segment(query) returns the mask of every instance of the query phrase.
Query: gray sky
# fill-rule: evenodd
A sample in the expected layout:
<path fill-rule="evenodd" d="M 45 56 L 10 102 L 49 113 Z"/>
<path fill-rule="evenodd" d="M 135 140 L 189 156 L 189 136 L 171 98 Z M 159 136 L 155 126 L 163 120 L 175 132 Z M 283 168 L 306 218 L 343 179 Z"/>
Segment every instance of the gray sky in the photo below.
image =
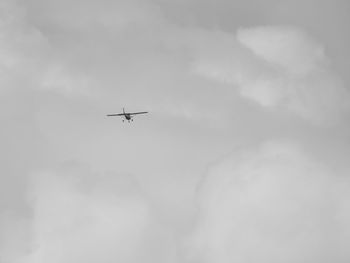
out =
<path fill-rule="evenodd" d="M 264 0 L 235 1 L 221 0 L 150 0 L 140 1 L 74 0 L 0 0 L 0 7 L 0 197 L 0 262 L 4 263 L 155 262 L 183 263 L 202 262 L 349 262 L 350 256 L 347 248 L 350 238 L 349 187 L 350 125 L 349 60 L 350 32 L 348 28 L 350 5 L 346 0 Z M 135 117 L 133 124 L 123 123 L 117 118 L 105 118 L 106 114 L 121 111 L 123 107 L 131 111 L 151 111 L 148 115 Z"/>

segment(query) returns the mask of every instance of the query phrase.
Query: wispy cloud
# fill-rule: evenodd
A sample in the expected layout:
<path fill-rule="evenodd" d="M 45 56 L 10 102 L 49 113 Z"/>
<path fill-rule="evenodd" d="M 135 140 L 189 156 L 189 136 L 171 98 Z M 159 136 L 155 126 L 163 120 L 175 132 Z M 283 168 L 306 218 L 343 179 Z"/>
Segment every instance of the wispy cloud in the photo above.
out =
<path fill-rule="evenodd" d="M 267 26 L 254 28 L 239 29 L 236 36 L 222 33 L 220 37 L 215 39 L 215 44 L 211 46 L 205 43 L 205 51 L 200 53 L 195 64 L 195 71 L 202 75 L 231 85 L 238 88 L 239 93 L 244 97 L 252 100 L 265 107 L 290 111 L 302 117 L 315 123 L 330 123 L 339 118 L 343 114 L 348 113 L 350 108 L 349 99 L 349 93 L 338 76 L 331 69 L 329 60 L 326 56 L 323 47 L 304 32 L 298 28 L 278 26 Z M 211 39 L 216 34 L 209 34 Z"/>

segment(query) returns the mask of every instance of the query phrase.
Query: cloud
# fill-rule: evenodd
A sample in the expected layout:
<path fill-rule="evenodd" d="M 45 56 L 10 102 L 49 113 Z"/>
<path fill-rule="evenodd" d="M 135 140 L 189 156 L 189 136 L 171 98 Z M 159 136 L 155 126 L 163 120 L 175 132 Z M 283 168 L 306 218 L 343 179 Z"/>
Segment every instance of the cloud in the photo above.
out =
<path fill-rule="evenodd" d="M 268 142 L 258 149 L 234 154 L 212 167 L 210 171 L 200 187 L 198 219 L 196 229 L 191 239 L 192 259 L 201 262 L 325 262 L 333 261 L 346 262 L 350 259 L 350 255 L 345 245 L 350 239 L 350 215 L 348 211 L 350 196 L 346 189 L 350 186 L 350 181 L 346 173 L 335 174 L 331 169 L 313 160 L 299 147 L 292 143 L 286 142 Z"/>
<path fill-rule="evenodd" d="M 25 80 L 27 86 L 31 86 L 31 80 L 33 79 L 33 75 L 37 76 L 37 72 L 40 67 L 40 57 L 44 54 L 47 49 L 47 43 L 45 37 L 35 28 L 26 24 L 25 17 L 25 13 L 23 9 L 16 5 L 11 1 L 2 1 L 0 5 L 0 70 L 0 92 L 18 88 L 23 80 Z"/>
<path fill-rule="evenodd" d="M 201 120 L 203 116 L 210 116 L 206 119 L 214 120 L 219 114 L 210 115 L 210 111 L 204 112 L 210 102 L 214 108 L 221 108 L 205 96 L 198 96 L 198 93 L 209 93 L 208 88 L 214 83 L 202 80 L 201 76 L 238 89 L 239 94 L 267 108 L 289 111 L 315 123 L 327 123 L 340 119 L 344 112 L 349 112 L 349 95 L 340 78 L 331 70 L 330 59 L 326 56 L 324 47 L 301 29 L 289 26 L 263 26 L 251 28 L 241 28 L 234 34 L 204 28 L 179 26 L 166 19 L 158 5 L 150 1 L 141 5 L 138 1 L 120 1 L 103 5 L 99 2 L 91 1 L 84 2 L 85 7 L 82 11 L 80 1 L 71 4 L 65 1 L 51 5 L 39 0 L 32 0 L 31 4 L 19 1 L 20 5 L 11 4 L 3 5 L 14 15 L 6 19 L 3 48 L 5 68 L 3 81 L 8 81 L 2 86 L 20 86 L 27 85 L 45 91 L 53 91 L 69 97 L 76 96 L 85 96 L 92 99 L 119 100 L 120 104 L 142 97 L 142 102 L 154 111 L 159 108 L 159 113 L 191 120 Z M 221 100 L 227 93 L 218 87 L 216 100 Z"/>
<path fill-rule="evenodd" d="M 18 262 L 17 259 L 29 252 L 30 246 L 30 221 L 24 216 L 20 213 L 18 214 L 9 212 L 2 209 L 0 211 L 0 261 L 6 263 Z"/>
<path fill-rule="evenodd" d="M 86 169 L 69 167 L 55 172 L 44 172 L 33 175 L 29 190 L 33 216 L 31 221 L 32 231 L 31 252 L 22 258 L 22 262 L 116 262 L 171 262 L 174 254 L 171 236 L 158 221 L 152 205 L 134 180 L 127 176 L 108 174 L 97 176 Z"/>
<path fill-rule="evenodd" d="M 325 55 L 323 46 L 318 43 L 304 32 L 295 28 L 291 27 L 265 26 L 245 29 L 239 29 L 237 33 L 237 38 L 240 43 L 252 50 L 255 55 L 262 58 L 268 62 L 282 67 L 291 74 L 300 75 L 306 74 L 313 70 L 317 69 L 320 65 L 328 63 Z"/>
<path fill-rule="evenodd" d="M 24 2 L 5 0 L 0 3 L 0 85 L 0 91 L 10 91 L 16 89 L 30 89 L 42 91 L 54 92 L 69 97 L 80 96 L 88 96 L 92 97 L 101 92 L 95 88 L 106 76 L 106 72 L 118 66 L 117 60 L 123 65 L 126 58 L 130 59 L 129 53 L 132 44 L 140 42 L 157 23 L 162 19 L 156 6 L 151 3 L 140 3 L 136 1 L 122 1 L 101 3 L 100 1 L 63 1 L 59 2 L 34 0 Z M 144 44 L 135 46 L 142 49 Z"/>
<path fill-rule="evenodd" d="M 324 47 L 302 30 L 294 27 L 272 26 L 262 26 L 260 27 L 239 29 L 236 36 L 227 33 L 215 34 L 208 33 L 208 38 L 215 39 L 208 43 L 204 42 L 202 52 L 198 52 L 197 58 L 194 64 L 194 71 L 199 74 L 221 82 L 226 83 L 238 88 L 239 93 L 244 97 L 252 100 L 267 108 L 274 109 L 284 109 L 314 123 L 332 123 L 344 114 L 349 112 L 350 106 L 349 100 L 350 96 L 342 81 L 331 68 L 329 60 L 325 54 Z M 214 34 L 218 37 L 213 38 Z"/>
<path fill-rule="evenodd" d="M 88 77 L 81 74 L 69 72 L 71 66 L 60 56 L 60 52 L 39 27 L 30 23 L 27 11 L 25 7 L 12 1 L 3 1 L 0 5 L 0 40 L 0 92 L 14 93 L 18 90 L 47 91 L 52 91 L 69 96 L 73 94 L 85 94 L 88 84 Z"/>
<path fill-rule="evenodd" d="M 72 32 L 89 34 L 96 33 L 100 30 L 104 31 L 113 30 L 116 34 L 124 30 L 128 30 L 129 26 L 134 27 L 144 26 L 145 24 L 150 24 L 159 19 L 161 15 L 157 6 L 151 1 L 144 1 L 134 0 L 130 1 L 120 0 L 111 2 L 106 0 L 99 1 L 93 0 L 85 1 L 79 0 L 72 2 L 67 0 L 63 0 L 59 2 L 51 0 L 46 1 L 40 0 L 32 0 L 28 1 L 20 1 L 30 11 L 31 15 L 37 15 L 30 19 L 51 34 L 57 32 L 63 32 L 67 33 Z M 40 13 L 40 9 L 45 9 L 44 13 Z"/>
<path fill-rule="evenodd" d="M 205 91 L 212 83 L 190 75 L 191 70 L 200 75 L 237 88 L 240 95 L 270 109 L 289 111 L 315 123 L 327 123 L 340 119 L 343 114 L 349 111 L 349 94 L 342 81 L 332 69 L 324 47 L 300 28 L 283 26 L 262 26 L 240 29 L 234 34 L 204 28 L 179 26 L 175 24 L 162 13 L 162 6 L 150 1 L 142 4 L 138 1 L 118 1 L 114 3 L 102 3 L 95 1 L 60 2 L 50 1 L 33 0 L 20 2 L 3 1 L 2 6 L 2 36 L 3 41 L 0 45 L 0 69 L 2 89 L 27 86 L 46 91 L 53 91 L 69 97 L 76 96 L 87 96 L 93 99 L 114 100 L 118 99 L 121 104 L 140 97 L 146 106 L 150 105 L 171 116 L 179 116 L 191 120 L 201 120 L 200 116 L 209 116 L 210 111 L 202 114 L 210 100 L 196 94 Z M 216 100 L 220 100 L 227 94 L 218 87 Z M 221 106 L 213 103 L 213 107 L 219 108 Z"/>
<path fill-rule="evenodd" d="M 231 11 L 231 3 L 222 1 L 214 13 L 211 4 L 195 3 L 190 10 L 185 2 L 182 7 L 188 12 L 189 20 L 182 20 L 183 13 L 162 1 L 99 1 L 5 0 L 0 2 L 0 82 L 2 127 L 0 134 L 2 161 L 0 182 L 0 262 L 11 263 L 72 262 L 187 262 L 182 257 L 182 239 L 193 226 L 195 184 L 206 165 L 238 143 L 256 141 L 279 134 L 322 142 L 321 150 L 332 144 L 333 134 L 323 134 L 324 130 L 301 126 L 299 121 L 275 119 L 271 111 L 290 112 L 314 122 L 327 122 L 346 112 L 348 95 L 341 80 L 334 72 L 326 48 L 299 28 L 275 26 L 242 28 L 235 34 L 219 23 L 216 31 L 207 15 L 222 16 L 220 10 Z M 315 254 L 312 245 L 318 240 L 321 247 L 329 241 L 338 242 L 340 253 L 347 237 L 347 222 L 346 179 L 342 189 L 331 177 L 331 172 L 313 161 L 299 148 L 289 144 L 272 144 L 242 157 L 232 156 L 212 170 L 201 186 L 200 211 L 189 252 L 194 260 L 219 262 L 246 256 L 254 240 L 258 256 L 270 257 L 263 251 L 272 251 L 268 244 L 286 245 L 280 250 L 302 253 L 301 245 L 311 245 L 306 253 L 312 260 Z M 130 110 L 149 110 L 150 114 L 127 126 L 122 126 L 118 119 L 103 118 L 106 113 L 117 111 L 124 106 Z M 344 234 L 344 239 L 326 236 L 324 229 L 334 229 L 332 223 L 325 222 L 331 213 L 336 214 L 336 225 Z M 237 23 L 251 5 L 238 2 L 234 3 Z M 307 237 L 297 245 L 281 225 L 295 234 L 304 229 Z M 62 168 L 62 163 L 69 161 L 87 163 L 91 168 Z M 337 211 L 322 214 L 321 221 L 315 216 L 316 206 L 323 210 Z M 237 185 L 231 183 L 231 174 L 239 173 Z M 130 176 L 120 175 L 121 170 L 137 175 L 137 180 Z M 339 144 L 346 136 L 343 130 L 337 138 Z M 223 20 L 232 25 L 232 12 Z M 300 225 L 296 228 L 288 220 L 289 216 Z M 263 223 L 255 225 L 253 214 Z M 309 230 L 310 217 L 316 230 Z M 264 250 L 257 245 L 267 242 Z M 163 13 L 166 4 L 171 12 Z M 268 234 L 260 230 L 267 225 Z M 257 104 L 269 110 L 262 112 Z M 277 216 L 272 219 L 264 211 Z M 242 217 L 236 220 L 236 210 Z M 286 207 L 277 200 L 290 204 Z M 272 176 L 275 172 L 283 176 Z M 310 195 L 312 200 L 304 202 Z"/>

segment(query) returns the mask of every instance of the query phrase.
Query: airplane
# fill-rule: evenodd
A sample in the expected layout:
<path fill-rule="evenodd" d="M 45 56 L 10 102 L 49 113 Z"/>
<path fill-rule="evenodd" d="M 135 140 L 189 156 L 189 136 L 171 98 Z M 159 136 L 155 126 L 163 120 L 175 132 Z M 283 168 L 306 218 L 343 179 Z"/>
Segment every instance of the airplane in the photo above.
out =
<path fill-rule="evenodd" d="M 145 114 L 149 112 L 136 112 L 132 113 L 126 112 L 125 111 L 123 107 L 123 113 L 115 114 L 110 114 L 106 115 L 107 117 L 116 116 L 120 116 L 124 117 L 123 121 L 123 123 L 126 119 L 128 122 L 133 121 L 133 116 L 136 115 L 141 114 Z"/>

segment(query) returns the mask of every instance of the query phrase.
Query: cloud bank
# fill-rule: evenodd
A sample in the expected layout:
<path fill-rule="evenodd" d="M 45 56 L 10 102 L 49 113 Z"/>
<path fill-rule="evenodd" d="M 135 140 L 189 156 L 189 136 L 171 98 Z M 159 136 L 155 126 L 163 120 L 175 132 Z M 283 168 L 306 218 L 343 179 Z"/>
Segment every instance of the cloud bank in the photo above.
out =
<path fill-rule="evenodd" d="M 347 190 L 350 185 L 347 173 L 335 173 L 330 169 L 307 156 L 302 149 L 293 143 L 270 142 L 264 144 L 261 148 L 249 151 L 238 152 L 213 166 L 200 189 L 198 223 L 191 242 L 192 258 L 197 262 L 325 262 L 333 261 L 345 262 L 349 259 L 350 255 L 345 245 L 350 239 L 349 209 L 350 203 L 350 196 Z"/>
<path fill-rule="evenodd" d="M 349 242 L 349 188 L 347 155 L 348 125 L 344 120 L 349 109 L 349 93 L 333 64 L 334 53 L 347 56 L 347 48 L 335 52 L 324 43 L 331 42 L 300 23 L 268 22 L 259 18 L 283 15 L 279 8 L 294 5 L 296 1 L 236 2 L 223 0 L 213 6 L 209 1 L 190 1 L 182 1 L 180 9 L 176 1 L 40 0 L 2 0 L 0 4 L 0 161 L 0 263 L 159 262 L 348 262 L 350 257 L 345 247 Z M 127 126 L 118 121 L 104 118 L 106 113 L 117 111 L 123 107 L 138 110 L 149 110 L 151 114 Z M 301 138 L 302 142 L 325 157 L 322 164 L 293 143 L 274 142 L 249 150 L 247 144 L 255 144 L 270 138 Z M 207 166 L 238 145 L 246 148 L 219 162 L 202 178 Z M 334 170 L 326 164 L 340 157 L 344 160 L 346 171 Z M 344 21 L 334 16 L 335 24 L 317 23 L 322 32 Z M 314 7 L 314 0 L 305 0 L 312 8 L 304 13 L 321 14 Z M 338 120 L 342 125 L 326 127 L 309 123 L 328 124 Z M 341 36 L 338 42 L 347 43 L 346 37 Z"/>
<path fill-rule="evenodd" d="M 33 211 L 31 223 L 33 233 L 29 251 L 19 262 L 117 262 L 170 262 L 174 254 L 172 240 L 169 234 L 158 220 L 154 209 L 149 201 L 137 184 L 131 177 L 114 174 L 106 174 L 97 176 L 84 169 L 72 167 L 55 172 L 45 172 L 33 175 L 29 192 L 29 198 Z"/>
<path fill-rule="evenodd" d="M 2 247 L 7 252 L 2 255 L 4 262 L 113 262 L 117 261 L 130 262 L 237 262 L 328 262 L 332 260 L 346 263 L 350 257 L 346 244 L 350 241 L 350 203 L 348 170 L 344 171 L 336 170 L 310 157 L 298 144 L 291 142 L 272 141 L 253 149 L 240 149 L 213 165 L 198 185 L 198 191 L 196 197 L 198 204 L 198 212 L 195 219 L 185 231 L 175 232 L 181 229 L 177 223 L 170 225 L 163 221 L 162 213 L 168 214 L 167 208 L 161 208 L 132 176 L 113 173 L 97 174 L 79 166 L 69 165 L 58 170 L 33 174 L 28 189 L 28 201 L 31 211 L 31 216 L 6 224 L 2 221 L 2 226 L 11 226 L 9 230 L 14 240 Z"/>

